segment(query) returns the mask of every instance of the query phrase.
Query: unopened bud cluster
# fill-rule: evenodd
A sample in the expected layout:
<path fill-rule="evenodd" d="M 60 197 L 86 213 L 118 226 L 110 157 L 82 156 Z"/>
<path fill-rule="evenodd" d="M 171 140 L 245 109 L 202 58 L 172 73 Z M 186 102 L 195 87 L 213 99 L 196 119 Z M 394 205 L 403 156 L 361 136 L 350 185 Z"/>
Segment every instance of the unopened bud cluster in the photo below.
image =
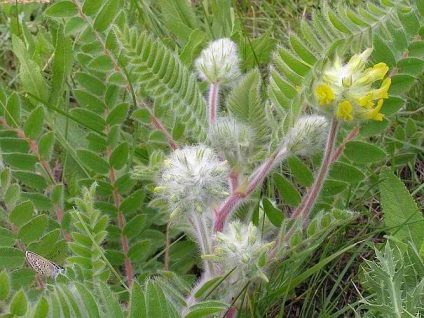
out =
<path fill-rule="evenodd" d="M 321 109 L 331 114 L 335 115 L 341 120 L 348 122 L 359 120 L 370 119 L 380 121 L 384 118 L 380 112 L 384 99 L 388 98 L 388 93 L 391 83 L 391 78 L 385 78 L 389 68 L 385 63 L 379 63 L 369 68 L 365 68 L 366 63 L 373 49 L 368 49 L 363 52 L 352 57 L 347 64 L 342 64 L 341 59 L 337 56 L 332 66 L 325 70 L 322 77 L 317 84 L 314 91 Z M 380 86 L 375 88 L 372 86 L 382 80 Z"/>
<path fill-rule="evenodd" d="M 228 195 L 228 186 L 226 181 L 229 171 L 229 167 L 226 161 L 220 160 L 213 150 L 203 145 L 189 146 L 176 150 L 165 160 L 162 175 L 155 190 L 158 194 L 160 198 L 166 201 L 171 211 L 174 215 L 180 212 L 190 212 L 195 211 L 201 213 L 207 209 L 214 205 Z"/>
<path fill-rule="evenodd" d="M 216 239 L 217 245 L 214 251 L 215 255 L 204 255 L 203 258 L 221 263 L 227 273 L 234 269 L 232 277 L 232 281 L 237 281 L 241 280 L 259 278 L 268 281 L 268 279 L 261 269 L 266 264 L 266 254 L 273 246 L 275 242 L 267 243 L 263 243 L 260 238 L 260 233 L 257 227 L 251 223 L 248 225 L 243 224 L 239 221 L 232 221 L 224 232 L 218 232 Z"/>
<path fill-rule="evenodd" d="M 203 80 L 213 84 L 230 84 L 240 76 L 239 59 L 236 44 L 229 39 L 223 38 L 213 42 L 206 48 L 202 52 L 199 58 L 194 62 L 200 78 Z"/>
<path fill-rule="evenodd" d="M 217 151 L 219 155 L 226 159 L 232 167 L 238 164 L 242 164 L 249 156 L 249 151 L 254 143 L 255 139 L 255 135 L 251 128 L 229 117 L 225 118 L 219 118 L 211 128 L 208 136 L 211 146 Z"/>
<path fill-rule="evenodd" d="M 303 156 L 312 155 L 322 150 L 325 143 L 328 132 L 328 122 L 324 116 L 310 115 L 300 117 L 294 125 L 288 132 L 283 141 L 283 147 L 290 153 Z"/>

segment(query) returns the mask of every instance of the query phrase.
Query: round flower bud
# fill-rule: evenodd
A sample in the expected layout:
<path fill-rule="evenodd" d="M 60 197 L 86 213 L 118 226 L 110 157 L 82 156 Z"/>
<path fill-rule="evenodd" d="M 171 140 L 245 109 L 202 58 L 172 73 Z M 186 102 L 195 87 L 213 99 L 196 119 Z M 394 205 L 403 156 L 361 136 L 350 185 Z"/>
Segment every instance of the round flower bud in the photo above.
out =
<path fill-rule="evenodd" d="M 284 138 L 282 148 L 285 148 L 289 152 L 303 156 L 309 156 L 322 150 L 326 140 L 328 132 L 328 123 L 325 116 L 309 115 L 307 116 L 300 117 Z"/>
<path fill-rule="evenodd" d="M 161 176 L 156 191 L 161 199 L 167 202 L 170 210 L 175 217 L 175 213 L 194 212 L 202 213 L 219 202 L 228 195 L 228 187 L 227 180 L 229 172 L 229 167 L 226 161 L 221 161 L 213 150 L 203 145 L 188 146 L 173 152 L 165 161 Z"/>
<path fill-rule="evenodd" d="M 211 127 L 208 137 L 211 146 L 217 151 L 219 155 L 226 159 L 232 167 L 238 165 L 243 165 L 249 157 L 249 152 L 255 141 L 255 136 L 253 131 L 247 126 L 239 122 L 232 118 L 226 117 L 228 118 L 219 118 Z"/>
<path fill-rule="evenodd" d="M 236 44 L 229 39 L 223 38 L 210 43 L 209 46 L 202 51 L 200 57 L 195 62 L 195 66 L 201 79 L 209 82 L 213 84 L 219 83 L 220 84 L 230 84 L 240 76 L 239 59 Z"/>
<path fill-rule="evenodd" d="M 259 277 L 267 282 L 267 278 L 260 268 L 265 265 L 263 256 L 273 247 L 274 242 L 268 243 L 261 242 L 261 236 L 257 227 L 250 223 L 248 226 L 237 220 L 229 223 L 228 228 L 223 232 L 218 232 L 216 237 L 217 243 L 214 255 L 206 255 L 204 258 L 222 263 L 225 271 L 235 270 L 231 277 L 232 282 L 236 282 Z"/>

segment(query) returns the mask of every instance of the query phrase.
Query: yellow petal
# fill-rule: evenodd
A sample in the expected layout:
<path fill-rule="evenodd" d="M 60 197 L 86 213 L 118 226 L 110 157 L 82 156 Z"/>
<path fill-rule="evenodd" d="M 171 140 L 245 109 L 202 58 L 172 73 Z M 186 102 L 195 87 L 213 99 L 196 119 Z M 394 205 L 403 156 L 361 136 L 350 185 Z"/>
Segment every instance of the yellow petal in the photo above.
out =
<path fill-rule="evenodd" d="M 379 99 L 379 100 L 376 107 L 373 109 L 365 113 L 365 118 L 370 119 L 372 119 L 378 121 L 382 121 L 382 120 L 384 116 L 383 114 L 379 113 L 383 105 L 383 99 Z"/>
<path fill-rule="evenodd" d="M 346 121 L 352 121 L 353 119 L 352 112 L 353 108 L 351 103 L 348 101 L 344 101 L 340 103 L 339 102 L 337 113 L 336 111 L 336 116 Z"/>
<path fill-rule="evenodd" d="M 330 104 L 334 99 L 334 93 L 330 86 L 324 84 L 316 87 L 315 92 L 318 98 L 319 102 L 320 105 L 323 106 Z"/>
<path fill-rule="evenodd" d="M 386 78 L 382 83 L 380 88 L 373 91 L 373 99 L 375 99 L 388 98 L 388 91 L 390 87 L 391 83 L 391 78 Z"/>

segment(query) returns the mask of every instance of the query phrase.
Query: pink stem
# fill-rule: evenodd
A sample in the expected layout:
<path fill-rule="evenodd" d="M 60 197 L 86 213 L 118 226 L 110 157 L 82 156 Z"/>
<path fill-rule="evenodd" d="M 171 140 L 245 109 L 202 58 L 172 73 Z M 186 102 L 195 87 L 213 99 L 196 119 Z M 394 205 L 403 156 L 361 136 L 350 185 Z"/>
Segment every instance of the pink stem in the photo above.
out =
<path fill-rule="evenodd" d="M 309 190 L 298 207 L 294 212 L 291 217 L 291 219 L 297 219 L 300 215 L 305 220 L 307 216 L 312 209 L 321 190 L 332 162 L 332 157 L 338 129 L 338 122 L 336 118 L 333 118 L 331 124 L 330 130 L 328 136 L 326 146 L 324 152 L 323 158 L 320 169 L 313 185 Z"/>
<path fill-rule="evenodd" d="M 285 151 L 281 150 L 278 153 L 274 154 L 266 161 L 253 173 L 249 179 L 249 183 L 245 191 L 238 190 L 238 189 L 231 193 L 231 195 L 224 201 L 216 212 L 216 215 L 214 227 L 214 232 L 222 231 L 224 227 L 225 222 L 233 210 L 247 197 L 256 189 L 259 184 L 261 184 L 271 169 L 278 160 L 282 158 L 286 155 Z"/>
<path fill-rule="evenodd" d="M 217 105 L 218 101 L 219 85 L 218 83 L 214 83 L 210 85 L 209 98 L 209 124 L 210 126 L 214 124 L 216 120 L 217 116 Z"/>

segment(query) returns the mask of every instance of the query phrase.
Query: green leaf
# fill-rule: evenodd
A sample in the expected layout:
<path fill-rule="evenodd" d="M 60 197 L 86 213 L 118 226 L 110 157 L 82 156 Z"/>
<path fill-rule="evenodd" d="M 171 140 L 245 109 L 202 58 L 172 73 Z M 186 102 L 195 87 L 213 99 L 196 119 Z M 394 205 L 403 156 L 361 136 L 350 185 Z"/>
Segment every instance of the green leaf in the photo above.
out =
<path fill-rule="evenodd" d="M 186 125 L 188 132 L 198 140 L 203 140 L 206 134 L 206 102 L 204 98 L 195 74 L 184 65 L 173 52 L 158 39 L 154 39 L 149 35 L 145 33 L 140 34 L 139 29 L 121 30 L 115 28 L 114 30 L 124 49 L 123 53 L 128 59 L 128 63 L 132 63 L 136 71 L 137 76 L 134 80 L 138 81 L 138 84 L 145 89 L 147 95 L 152 97 L 167 106 L 166 118 L 172 114 L 176 119 Z"/>
<path fill-rule="evenodd" d="M 14 127 L 18 127 L 20 123 L 21 109 L 20 100 L 17 94 L 16 93 L 12 93 L 9 97 L 7 102 L 6 111 L 6 122 L 9 126 Z"/>
<path fill-rule="evenodd" d="M 22 198 L 23 199 L 27 199 L 31 201 L 34 205 L 36 209 L 41 210 L 49 210 L 53 209 L 53 206 L 52 202 L 49 197 L 46 196 L 40 193 L 26 192 L 25 192 L 21 194 Z"/>
<path fill-rule="evenodd" d="M 273 177 L 274 183 L 277 188 L 279 191 L 283 199 L 287 204 L 295 207 L 299 205 L 301 198 L 300 194 L 290 181 L 288 181 L 285 177 L 277 173 L 273 175 Z"/>
<path fill-rule="evenodd" d="M 142 204 L 144 200 L 146 194 L 144 189 L 141 189 L 133 193 L 124 200 L 122 202 L 120 206 L 120 210 L 125 214 L 130 213 L 132 213 L 138 210 Z"/>
<path fill-rule="evenodd" d="M 95 77 L 87 73 L 81 72 L 79 72 L 75 74 L 76 81 L 77 80 L 80 84 L 80 85 L 90 93 L 95 95 L 98 96 L 104 96 L 104 95 L 106 91 L 106 86 L 102 81 Z"/>
<path fill-rule="evenodd" d="M 9 218 L 10 222 L 16 226 L 19 229 L 25 224 L 29 222 L 32 218 L 33 215 L 34 207 L 31 201 L 24 201 L 15 207 L 10 213 Z"/>
<path fill-rule="evenodd" d="M 298 183 L 302 185 L 303 186 L 307 187 L 311 186 L 314 180 L 313 174 L 310 170 L 299 158 L 295 156 L 292 156 L 288 158 L 287 162 L 291 173 Z"/>
<path fill-rule="evenodd" d="M 196 29 L 191 32 L 188 41 L 180 54 L 180 58 L 183 64 L 189 66 L 190 66 L 192 62 L 195 58 L 200 52 L 202 48 L 206 39 L 206 34 L 202 31 L 200 29 Z"/>
<path fill-rule="evenodd" d="M 373 37 L 373 49 L 374 47 L 372 54 L 373 59 L 377 61 L 386 63 L 389 67 L 390 68 L 394 68 L 396 65 L 396 59 L 393 52 L 391 47 L 390 47 L 385 39 L 385 37 L 380 35 L 381 34 L 376 33 Z M 392 81 L 392 85 L 393 87 L 393 83 Z M 391 89 L 392 91 L 392 86 Z"/>
<path fill-rule="evenodd" d="M 151 122 L 151 117 L 150 112 L 146 109 L 138 109 L 132 113 L 131 118 L 137 120 L 141 123 L 147 124 Z"/>
<path fill-rule="evenodd" d="M 78 9 L 76 4 L 70 1 L 62 1 L 54 4 L 47 8 L 44 13 L 48 16 L 53 17 L 60 18 L 71 17 L 77 14 L 78 13 Z"/>
<path fill-rule="evenodd" d="M 82 11 L 85 15 L 89 16 L 93 16 L 94 15 L 99 11 L 102 6 L 102 5 L 104 2 L 104 0 L 85 0 L 83 5 L 82 7 Z"/>
<path fill-rule="evenodd" d="M 15 234 L 11 231 L 5 228 L 1 227 L 0 228 L 0 246 L 9 247 L 7 246 L 13 247 L 16 242 Z"/>
<path fill-rule="evenodd" d="M 269 128 L 260 93 L 261 85 L 261 76 L 259 71 L 255 69 L 240 79 L 235 85 L 227 99 L 227 107 L 238 120 L 254 128 L 256 132 L 256 137 L 260 139 L 265 137 Z"/>
<path fill-rule="evenodd" d="M 10 312 L 15 315 L 18 316 L 23 316 L 26 314 L 28 305 L 25 293 L 21 290 L 16 293 L 11 301 L 10 306 Z"/>
<path fill-rule="evenodd" d="M 25 257 L 23 253 L 19 249 L 12 247 L 0 247 L 0 257 L 1 261 L 0 264 L 0 268 L 15 269 L 21 267 L 25 259 Z"/>
<path fill-rule="evenodd" d="M 357 168 L 353 166 L 346 163 L 340 162 L 335 162 L 332 166 L 329 173 L 329 176 L 333 179 L 350 183 L 358 182 L 362 181 L 365 177 L 365 175 Z"/>
<path fill-rule="evenodd" d="M 387 227 L 387 231 L 400 240 L 413 242 L 413 243 L 418 250 L 424 241 L 424 219 L 417 205 L 403 183 L 391 172 L 389 168 L 383 168 L 380 174 L 381 183 L 380 184 L 380 194 L 382 209 L 384 217 L 384 222 Z"/>
<path fill-rule="evenodd" d="M 131 261 L 135 263 L 140 262 L 146 258 L 148 254 L 150 247 L 150 241 L 146 239 L 144 240 L 138 241 L 138 242 L 132 245 L 128 251 L 128 256 L 131 260 Z"/>
<path fill-rule="evenodd" d="M 105 309 L 106 313 L 105 317 L 124 318 L 123 313 L 119 304 L 114 297 L 114 295 L 109 288 L 104 282 L 100 281 L 99 291 L 100 291 L 103 301 L 103 305 Z"/>
<path fill-rule="evenodd" d="M 78 33 L 83 31 L 83 30 L 87 25 L 86 21 L 80 17 L 78 16 L 74 16 L 66 22 L 64 30 L 64 34 L 67 36 L 74 36 Z"/>
<path fill-rule="evenodd" d="M 38 158 L 35 156 L 30 154 L 16 153 L 3 153 L 2 156 L 3 160 L 10 166 L 16 169 L 24 170 L 29 171 L 33 171 L 35 167 L 35 165 L 38 161 Z"/>
<path fill-rule="evenodd" d="M 392 81 L 389 92 L 394 95 L 401 95 L 409 91 L 414 84 L 416 80 L 417 79 L 413 76 L 405 74 L 397 74 L 391 77 Z M 384 109 L 384 103 L 382 109 Z"/>
<path fill-rule="evenodd" d="M 38 150 L 41 157 L 43 159 L 47 161 L 50 161 L 52 156 L 54 143 L 55 139 L 55 135 L 53 131 L 52 131 L 45 133 L 40 139 L 38 145 Z"/>
<path fill-rule="evenodd" d="M 222 283 L 225 278 L 226 277 L 220 276 L 216 277 L 215 277 L 203 283 L 200 288 L 196 291 L 195 296 L 196 298 L 201 299 L 205 298 L 207 295 L 209 293 L 214 290 Z"/>
<path fill-rule="evenodd" d="M 327 179 L 324 183 L 323 189 L 320 193 L 324 196 L 332 196 L 337 194 L 343 191 L 347 186 L 347 184 L 348 183 L 335 180 Z"/>
<path fill-rule="evenodd" d="M 41 105 L 32 111 L 25 122 L 24 128 L 24 132 L 26 136 L 33 140 L 36 140 L 41 134 L 43 130 L 44 120 L 44 109 Z"/>
<path fill-rule="evenodd" d="M 18 238 L 25 244 L 29 244 L 39 239 L 40 237 L 44 232 L 46 228 L 47 222 L 47 217 L 44 213 L 35 217 L 21 228 L 18 234 Z"/>
<path fill-rule="evenodd" d="M 137 237 L 137 235 L 144 229 L 146 222 L 146 218 L 148 217 L 144 214 L 139 214 L 133 218 L 128 222 L 126 224 L 123 232 L 129 239 Z"/>
<path fill-rule="evenodd" d="M 48 86 L 42 74 L 42 72 L 38 64 L 32 60 L 26 48 L 24 43 L 17 37 L 13 34 L 12 41 L 13 51 L 18 58 L 20 63 L 20 71 L 19 73 L 21 81 L 23 85 L 24 89 L 33 95 L 44 101 L 48 101 Z"/>
<path fill-rule="evenodd" d="M 97 154 L 89 150 L 83 149 L 79 150 L 77 150 L 77 154 L 78 158 L 82 161 L 83 164 L 95 172 L 101 174 L 106 175 L 109 171 L 109 167 L 110 169 L 108 162 Z"/>
<path fill-rule="evenodd" d="M 180 38 L 186 42 L 189 40 L 190 36 L 194 30 L 198 29 L 196 18 L 192 5 L 188 2 L 184 0 L 160 0 L 159 2 L 163 16 L 166 27 Z"/>
<path fill-rule="evenodd" d="M 101 32 L 105 31 L 105 30 L 111 26 L 113 21 L 117 15 L 119 7 L 121 9 L 123 5 L 122 0 L 108 0 L 103 6 L 100 11 L 97 15 L 94 22 L 93 26 L 96 31 Z"/>
<path fill-rule="evenodd" d="M 116 180 L 115 185 L 116 188 L 122 196 L 130 192 L 137 183 L 137 182 L 134 178 L 133 179 L 129 173 L 125 173 Z"/>
<path fill-rule="evenodd" d="M 8 298 L 10 291 L 10 284 L 8 275 L 6 271 L 4 269 L 0 274 L 0 301 L 2 301 Z"/>
<path fill-rule="evenodd" d="M 83 284 L 77 282 L 75 283 L 74 283 L 76 288 L 80 295 L 80 297 L 84 304 L 86 310 L 88 314 L 87 316 L 91 318 L 98 318 L 103 317 L 105 316 L 100 316 L 99 309 L 97 305 L 96 299 L 94 298 L 92 290 L 88 290 Z"/>
<path fill-rule="evenodd" d="M 128 143 L 124 142 L 114 149 L 109 159 L 109 162 L 110 166 L 117 170 L 119 170 L 123 168 L 126 163 L 128 159 L 129 153 L 129 148 Z"/>
<path fill-rule="evenodd" d="M 132 286 L 130 302 L 129 309 L 129 318 L 134 318 L 145 317 L 146 315 L 146 308 L 145 299 L 143 291 L 141 287 L 137 281 L 134 281 Z"/>
<path fill-rule="evenodd" d="M 65 37 L 62 25 L 60 26 L 57 32 L 56 37 L 54 44 L 55 49 L 54 52 L 54 58 L 52 66 L 52 73 L 51 88 L 49 100 L 49 103 L 53 105 L 53 106 L 57 106 L 60 100 L 63 95 L 64 88 L 66 81 L 72 70 L 73 60 L 73 51 L 72 42 L 69 37 Z"/>
<path fill-rule="evenodd" d="M 48 316 L 49 310 L 49 304 L 45 297 L 43 295 L 39 300 L 36 306 L 33 318 L 43 318 Z"/>
<path fill-rule="evenodd" d="M 375 135 L 382 133 L 386 130 L 389 125 L 389 121 L 385 119 L 381 120 L 383 121 L 376 121 L 374 120 L 361 123 L 360 131 L 360 135 L 366 138 Z"/>
<path fill-rule="evenodd" d="M 5 193 L 4 200 L 6 204 L 9 208 L 12 208 L 20 198 L 21 193 L 20 192 L 20 188 L 18 184 L 11 184 Z"/>
<path fill-rule="evenodd" d="M 276 209 L 268 198 L 263 198 L 262 202 L 264 211 L 271 223 L 277 227 L 280 227 L 284 218 L 283 212 L 277 209 Z"/>
<path fill-rule="evenodd" d="M 38 190 L 42 190 L 46 188 L 48 184 L 47 183 L 45 179 L 41 176 L 37 174 L 29 172 L 21 171 L 14 171 L 13 173 L 14 177 L 26 185 L 30 187 Z"/>
<path fill-rule="evenodd" d="M 87 66 L 91 69 L 96 71 L 107 72 L 112 71 L 114 68 L 114 66 L 111 60 L 108 56 L 104 55 L 102 55 L 93 59 Z"/>
<path fill-rule="evenodd" d="M 225 310 L 229 307 L 229 305 L 223 302 L 215 301 L 210 300 L 212 301 L 206 301 L 200 302 L 190 307 L 189 308 L 189 313 L 183 318 L 191 318 L 210 317 L 211 315 L 219 313 Z"/>
<path fill-rule="evenodd" d="M 379 162 L 387 158 L 387 155 L 384 150 L 374 145 L 365 142 L 359 141 L 349 141 L 346 145 L 343 154 L 350 160 L 356 163 L 361 163 L 366 164 L 368 163 Z"/>
<path fill-rule="evenodd" d="M 157 284 L 149 280 L 146 284 L 145 296 L 146 304 L 146 317 L 156 317 L 179 318 L 181 317 L 173 306 L 172 303 L 167 300 L 164 294 Z"/>
<path fill-rule="evenodd" d="M 393 114 L 400 110 L 405 104 L 406 102 L 403 98 L 397 97 L 393 97 L 391 96 L 388 100 L 384 101 L 384 102 L 381 113 L 382 113 L 386 116 L 392 115 Z"/>
<path fill-rule="evenodd" d="M 83 90 L 76 89 L 75 91 L 74 89 L 74 95 L 77 100 L 77 101 L 80 106 L 85 108 L 98 114 L 103 114 L 107 108 L 106 104 L 98 98 L 91 94 Z"/>
<path fill-rule="evenodd" d="M 122 123 L 126 120 L 128 112 L 129 107 L 128 103 L 121 103 L 113 108 L 109 114 L 106 120 L 107 123 L 111 126 Z"/>
<path fill-rule="evenodd" d="M 397 63 L 398 71 L 401 74 L 405 74 L 417 76 L 421 74 L 424 70 L 424 62 L 422 59 L 416 58 L 405 58 L 401 60 Z"/>

